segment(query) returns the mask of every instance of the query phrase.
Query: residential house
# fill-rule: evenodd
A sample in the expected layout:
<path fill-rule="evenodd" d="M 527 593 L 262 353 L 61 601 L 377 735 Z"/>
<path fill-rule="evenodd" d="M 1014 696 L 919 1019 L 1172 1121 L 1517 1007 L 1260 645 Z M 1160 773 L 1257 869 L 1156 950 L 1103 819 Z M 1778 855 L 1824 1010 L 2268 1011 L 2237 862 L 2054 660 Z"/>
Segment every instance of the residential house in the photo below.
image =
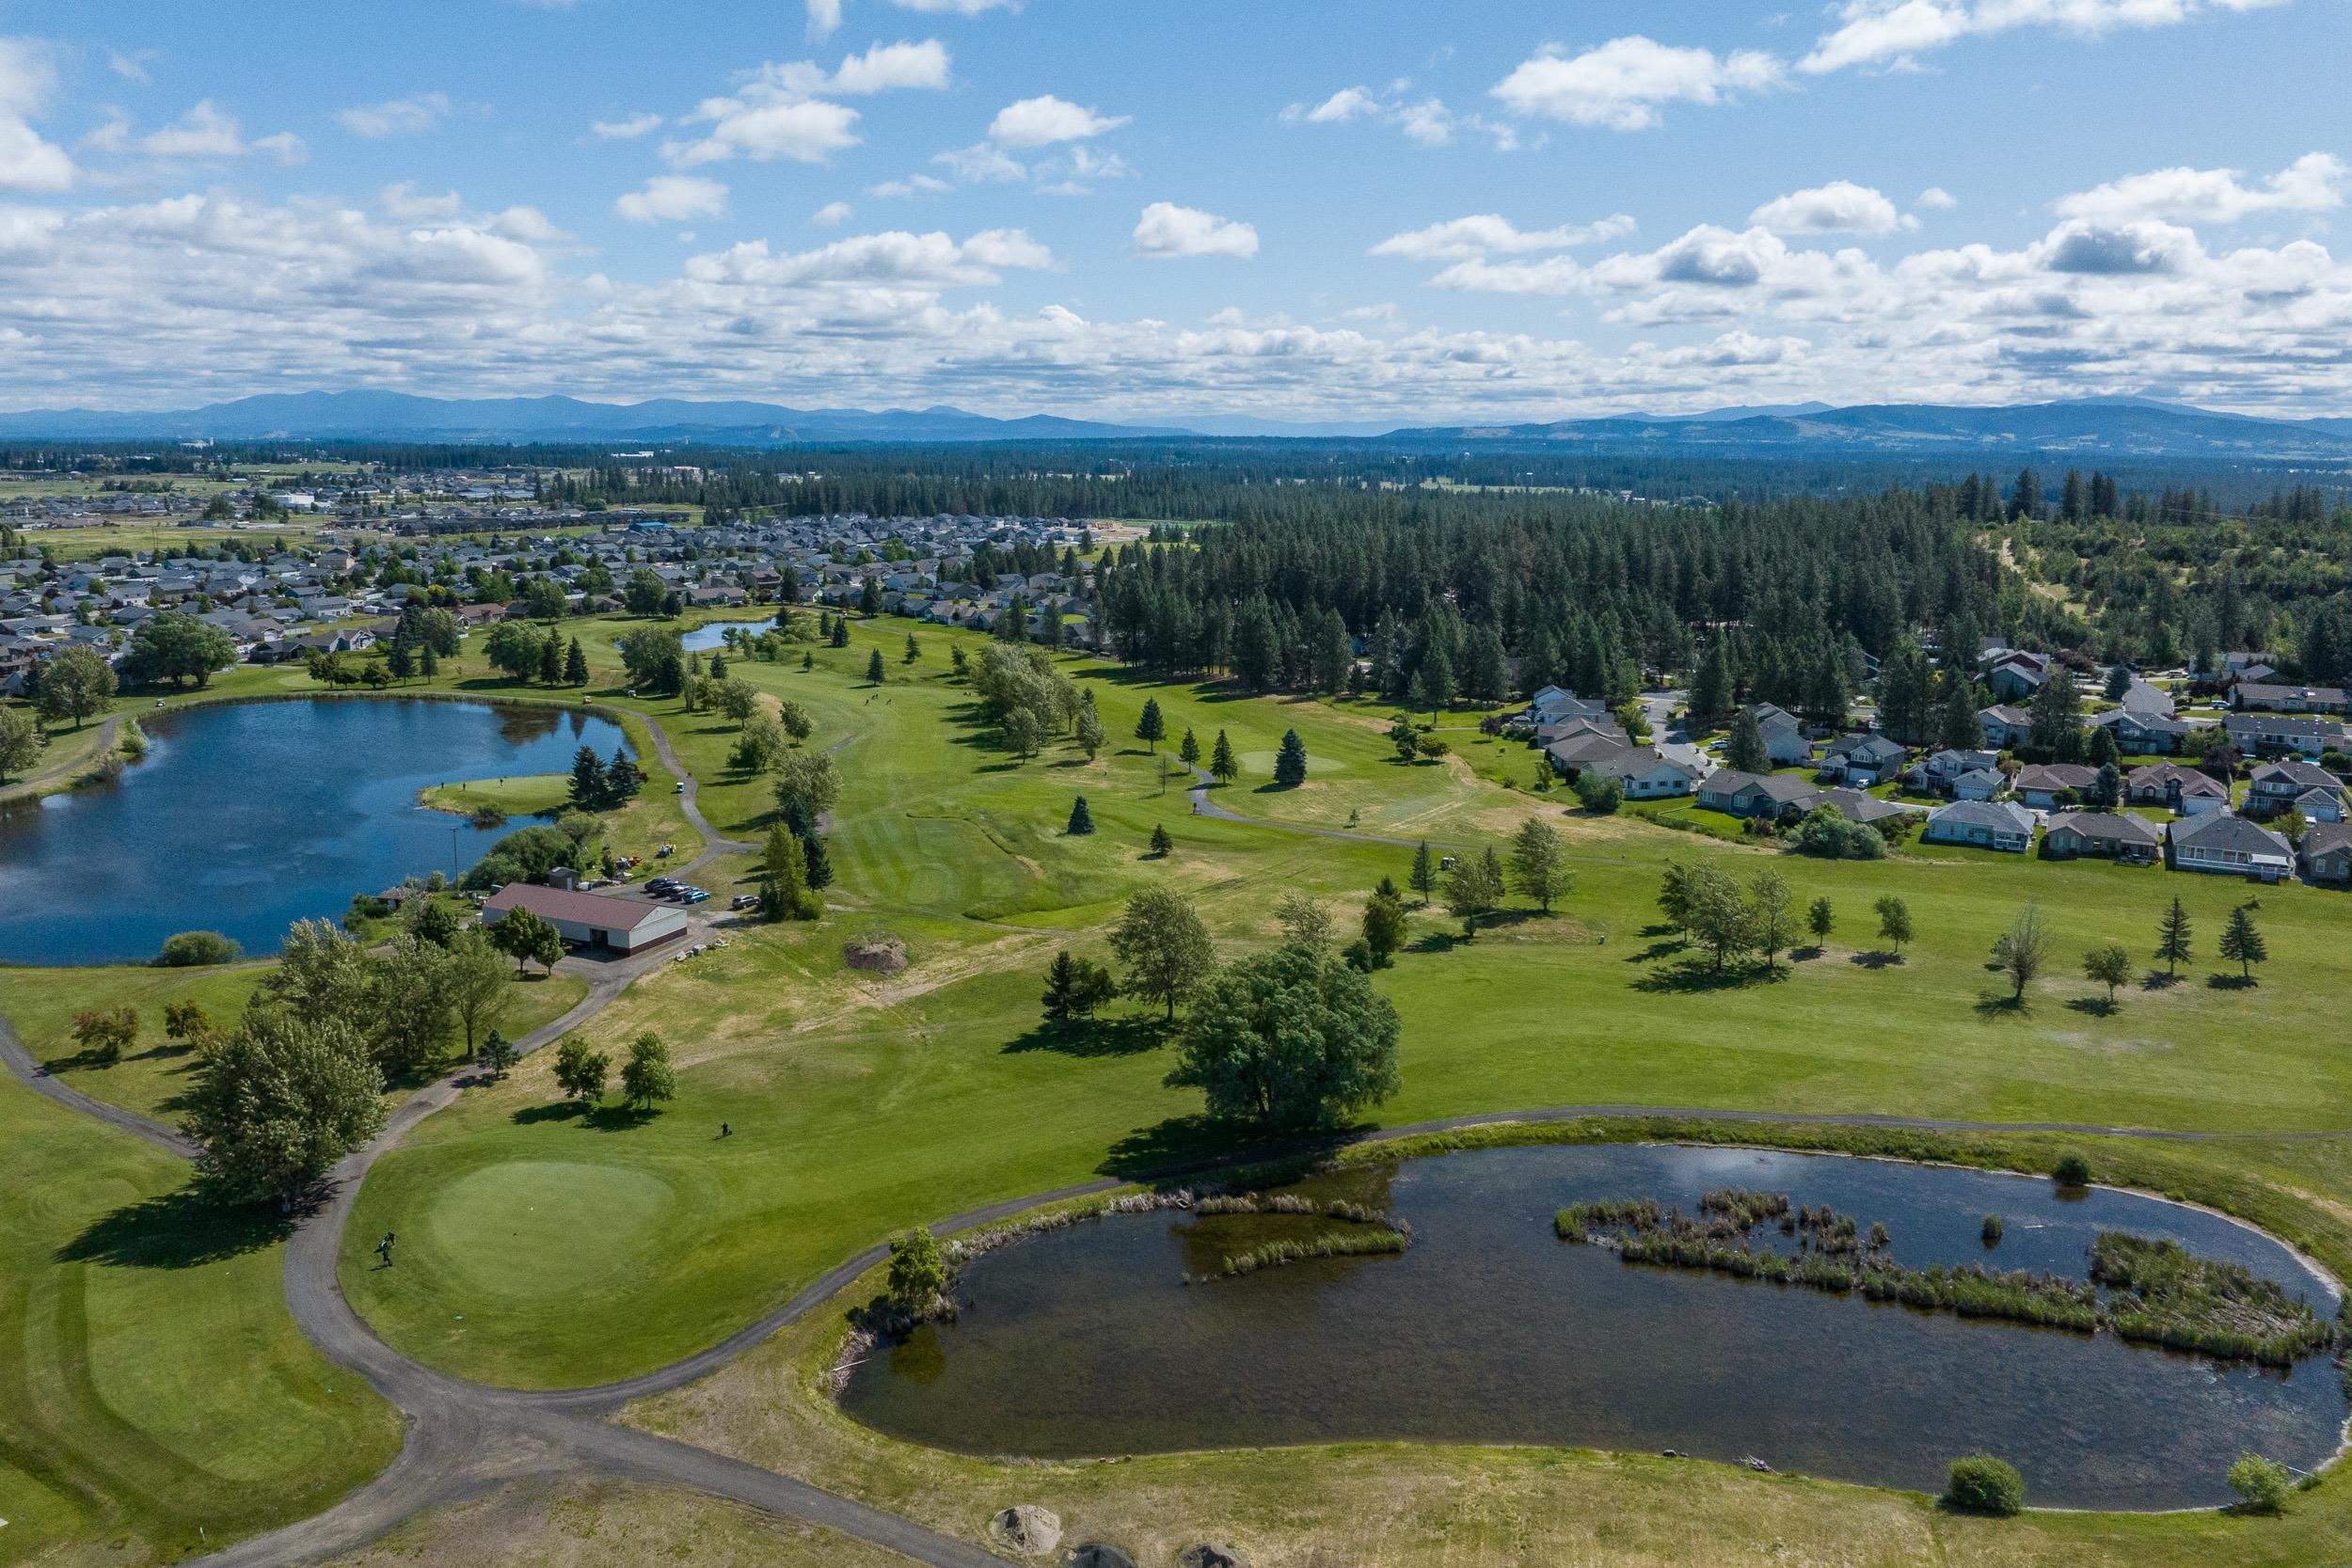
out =
<path fill-rule="evenodd" d="M 2247 712 L 2226 715 L 2222 723 L 2232 744 L 2245 754 L 2258 756 L 2297 755 L 2314 759 L 2328 749 L 2340 749 L 2344 739 L 2343 724 L 2331 719 L 2287 716 L 2260 712 Z"/>
<path fill-rule="evenodd" d="M 1751 708 L 1762 734 L 1767 756 L 1776 767 L 1801 766 L 1811 759 L 1811 747 L 1795 717 L 1772 704 L 1757 704 Z"/>
<path fill-rule="evenodd" d="M 1844 735 L 1829 744 L 1817 774 L 1824 782 L 1841 781 L 1864 789 L 1894 776 L 1902 767 L 1906 754 L 1904 748 L 1885 736 L 1875 734 Z"/>
<path fill-rule="evenodd" d="M 2245 817 L 2226 813 L 2217 813 L 2174 821 L 2169 828 L 2172 867 L 2177 870 L 2229 874 L 2273 882 L 2287 877 L 2295 867 L 2295 851 L 2286 838 Z"/>
<path fill-rule="evenodd" d="M 1851 821 L 1862 826 L 1875 826 L 1883 821 L 1915 815 L 1915 809 L 1879 799 L 1851 788 L 1832 788 L 1821 792 L 1819 803 L 1831 806 Z"/>
<path fill-rule="evenodd" d="M 2027 807 L 2045 810 L 2058 808 L 2060 794 L 2070 794 L 2078 800 L 2086 797 L 2097 779 L 2097 769 L 2077 764 L 2047 764 L 2024 767 L 2015 777 L 2011 784 Z"/>
<path fill-rule="evenodd" d="M 2296 759 L 2258 764 L 2252 770 L 2245 807 L 2248 815 L 2265 818 L 2298 809 L 2310 820 L 2335 821 L 2344 818 L 2342 782 L 2334 774 L 2314 764 Z"/>
<path fill-rule="evenodd" d="M 2028 743 L 2032 718 L 2026 708 L 2006 705 L 1997 705 L 1979 710 L 1978 717 L 1985 746 L 1995 751 L 2010 749 Z"/>
<path fill-rule="evenodd" d="M 2024 854 L 2031 845 L 2036 821 L 2028 811 L 2013 803 L 1984 800 L 1959 800 L 1931 811 L 1921 836 L 1924 842 L 1952 844 Z"/>
<path fill-rule="evenodd" d="M 1914 788 L 1923 793 L 1949 794 L 1952 781 L 1969 772 L 1994 768 L 1999 759 L 1996 752 L 1947 749 L 1934 752 L 1906 771 L 1903 777 Z"/>
<path fill-rule="evenodd" d="M 2146 765 L 2132 770 L 2125 778 L 2124 799 L 2129 803 L 2163 805 L 2181 816 L 2201 816 L 2231 806 L 2231 792 L 2226 784 L 2199 769 L 2167 763 Z"/>
<path fill-rule="evenodd" d="M 2313 823 L 2305 832 L 2297 848 L 2301 873 L 2306 881 L 2342 885 L 2352 884 L 2352 823 Z"/>
<path fill-rule="evenodd" d="M 2049 657 L 2019 650 L 2005 650 L 1994 657 L 1985 679 L 1998 704 L 2027 703 L 2056 672 L 2059 678 L 2072 678 L 2057 667 Z"/>
<path fill-rule="evenodd" d="M 1949 781 L 1948 791 L 1953 800 L 1963 801 L 1992 801 L 2006 791 L 2009 780 L 1995 768 L 1981 767 L 1958 775 Z"/>
<path fill-rule="evenodd" d="M 2230 691 L 2231 705 L 2242 711 L 2343 714 L 2347 708 L 2346 692 L 2341 688 L 2276 685 L 2240 680 Z"/>
<path fill-rule="evenodd" d="M 1776 819 L 1786 816 L 1801 815 L 1820 802 L 1821 793 L 1804 781 L 1787 775 L 1757 775 L 1732 769 L 1719 769 L 1698 784 L 1698 804 L 1740 817 Z"/>
<path fill-rule="evenodd" d="M 1567 736 L 1544 746 L 1544 752 L 1562 777 L 1572 778 L 1589 763 L 1629 749 L 1629 743 L 1622 733 L 1613 734 L 1595 729 Z"/>
<path fill-rule="evenodd" d="M 2153 863 L 2161 852 L 2162 839 L 2154 824 L 2136 814 L 2125 812 L 2070 812 L 2055 815 L 2047 819 L 2042 844 L 2042 853 L 2052 859 L 2106 858 L 2136 864 Z"/>
<path fill-rule="evenodd" d="M 1692 795 L 1699 781 L 1698 769 L 1667 758 L 1654 748 L 1623 747 L 1583 762 L 1582 770 L 1619 781 L 1627 799 L 1643 800 Z"/>
<path fill-rule="evenodd" d="M 2188 736 L 2210 724 L 2183 720 L 2169 713 L 2156 713 L 2120 706 L 2093 716 L 2089 723 L 2106 730 L 2114 736 L 2119 752 L 2128 754 L 2173 754 L 2182 751 Z"/>

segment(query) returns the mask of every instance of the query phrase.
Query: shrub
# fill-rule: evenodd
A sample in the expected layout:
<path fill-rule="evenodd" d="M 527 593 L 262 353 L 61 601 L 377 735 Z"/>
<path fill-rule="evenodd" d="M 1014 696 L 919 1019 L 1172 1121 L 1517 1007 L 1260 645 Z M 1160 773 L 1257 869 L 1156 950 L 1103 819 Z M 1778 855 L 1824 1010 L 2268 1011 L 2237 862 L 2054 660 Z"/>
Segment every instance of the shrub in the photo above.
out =
<path fill-rule="evenodd" d="M 153 963 L 155 967 L 189 967 L 223 964 L 235 961 L 243 954 L 240 945 L 221 933 L 201 930 L 178 933 L 167 939 Z"/>
<path fill-rule="evenodd" d="M 2052 1169 L 2053 1178 L 2061 1187 L 2077 1188 L 2087 1186 L 2090 1180 L 2090 1168 L 2086 1158 L 2079 1153 L 2071 1151 L 2060 1156 Z"/>
<path fill-rule="evenodd" d="M 2228 1482 L 2241 1497 L 2245 1511 L 2274 1514 L 2280 1511 L 2293 1484 L 2291 1476 L 2283 1465 L 2249 1452 L 2237 1460 L 2227 1472 Z"/>
<path fill-rule="evenodd" d="M 1997 1245 L 2003 1238 L 2004 1228 L 2002 1220 L 1997 1214 L 1988 1213 L 1983 1218 L 1980 1233 L 1983 1242 L 1987 1246 Z"/>
<path fill-rule="evenodd" d="M 1580 773 L 1575 784 L 1576 793 L 1583 809 L 1593 815 L 1611 815 L 1619 810 L 1624 799 L 1622 784 L 1617 780 L 1586 770 Z"/>
<path fill-rule="evenodd" d="M 1989 1455 L 1975 1455 L 1953 1460 L 1949 1467 L 1944 1501 L 1952 1508 L 2001 1516 L 2015 1515 L 2025 1507 L 2025 1487 L 2019 1473 L 2010 1464 Z"/>
<path fill-rule="evenodd" d="M 1883 858 L 1886 840 L 1873 829 L 1850 821 L 1832 805 L 1816 808 L 1803 818 L 1795 832 L 1795 846 L 1800 851 L 1823 858 L 1867 860 Z"/>

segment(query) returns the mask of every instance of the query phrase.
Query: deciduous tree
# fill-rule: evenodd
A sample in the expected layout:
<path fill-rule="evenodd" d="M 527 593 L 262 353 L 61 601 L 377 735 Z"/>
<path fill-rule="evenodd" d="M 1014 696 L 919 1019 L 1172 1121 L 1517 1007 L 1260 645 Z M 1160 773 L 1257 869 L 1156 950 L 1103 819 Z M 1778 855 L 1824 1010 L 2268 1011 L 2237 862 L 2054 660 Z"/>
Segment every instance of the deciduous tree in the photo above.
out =
<path fill-rule="evenodd" d="M 1565 847 L 1555 828 L 1540 818 L 1531 817 L 1521 825 L 1511 845 L 1510 870 L 1512 884 L 1520 895 L 1535 900 L 1544 912 L 1549 913 L 1554 901 L 1573 890 L 1574 875 L 1567 866 Z"/>
<path fill-rule="evenodd" d="M 1110 948 L 1128 972 L 1124 989 L 1134 995 L 1164 1005 L 1167 1017 L 1172 1020 L 1175 1007 L 1201 983 L 1215 964 L 1215 951 L 1207 931 L 1192 903 L 1168 888 L 1148 888 L 1133 896 L 1108 935 Z"/>
<path fill-rule="evenodd" d="M 1374 990 L 1367 976 L 1335 958 L 1326 946 L 1289 942 L 1227 967 L 1202 987 L 1189 1012 L 1168 1085 L 1202 1089 L 1210 1116 L 1289 1129 L 1322 1126 L 1389 1097 L 1397 1087 L 1396 1049 L 1401 1027 L 1393 1006 Z"/>

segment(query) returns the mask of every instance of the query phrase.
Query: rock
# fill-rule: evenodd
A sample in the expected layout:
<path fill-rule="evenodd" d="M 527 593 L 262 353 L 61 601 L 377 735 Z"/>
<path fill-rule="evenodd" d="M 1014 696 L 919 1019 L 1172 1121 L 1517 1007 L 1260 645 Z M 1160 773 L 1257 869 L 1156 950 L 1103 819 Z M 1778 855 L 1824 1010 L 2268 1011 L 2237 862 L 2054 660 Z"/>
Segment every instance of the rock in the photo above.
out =
<path fill-rule="evenodd" d="M 1759 1458 L 1751 1455 L 1743 1458 L 1741 1462 L 1747 1468 L 1756 1473 L 1764 1474 L 1775 1473 L 1771 1465 Z"/>
<path fill-rule="evenodd" d="M 1136 1568 L 1134 1559 L 1120 1548 L 1103 1543 L 1086 1543 L 1075 1547 L 1064 1560 L 1065 1568 Z"/>
<path fill-rule="evenodd" d="M 1062 1528 L 1058 1517 L 1052 1511 L 1037 1505 L 1014 1505 L 1002 1510 L 991 1517 L 988 1529 L 994 1540 L 1009 1549 L 1025 1556 L 1044 1556 L 1053 1552 L 1061 1539 Z"/>
<path fill-rule="evenodd" d="M 1250 1568 L 1246 1555 L 1227 1545 L 1205 1543 L 1186 1547 L 1179 1557 L 1180 1568 Z"/>

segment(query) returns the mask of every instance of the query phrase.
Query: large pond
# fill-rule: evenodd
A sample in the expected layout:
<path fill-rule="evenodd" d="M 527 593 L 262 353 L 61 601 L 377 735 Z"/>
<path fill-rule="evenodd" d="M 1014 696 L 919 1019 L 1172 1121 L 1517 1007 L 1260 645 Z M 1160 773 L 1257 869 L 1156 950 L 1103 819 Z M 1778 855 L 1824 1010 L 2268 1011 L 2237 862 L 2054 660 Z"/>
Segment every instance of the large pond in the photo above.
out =
<path fill-rule="evenodd" d="M 167 936 L 185 929 L 219 929 L 257 954 L 275 951 L 293 920 L 342 915 L 354 895 L 377 892 L 410 876 L 469 868 L 501 832 L 417 805 L 418 791 L 438 783 L 565 771 L 582 741 L 608 757 L 626 741 L 615 723 L 577 711 L 537 706 L 388 699 L 324 699 L 206 706 L 141 718 L 151 747 L 113 784 L 99 784 L 0 813 L 0 962 L 82 963 L 151 958 Z"/>
<path fill-rule="evenodd" d="M 2128 1229 L 2249 1266 L 2334 1313 L 2334 1291 L 2275 1240 L 2215 1215 L 2118 1191 L 2062 1196 L 2045 1180 L 1859 1160 L 1693 1147 L 1516 1148 L 1434 1158 L 1349 1175 L 1350 1195 L 1410 1220 L 1416 1241 L 1404 1256 L 1317 1260 L 1187 1287 L 1258 1226 L 1315 1223 L 1161 1212 L 1087 1223 L 987 1254 L 965 1270 L 962 1317 L 877 1351 L 851 1370 L 842 1399 L 859 1418 L 899 1437 L 974 1453 L 1058 1457 L 1366 1439 L 1549 1444 L 1686 1452 L 1864 1482 L 1937 1490 L 1951 1457 L 1988 1450 L 2017 1465 L 2037 1504 L 2137 1510 L 2228 1502 L 2224 1471 L 2248 1449 L 2310 1468 L 2336 1450 L 2347 1411 L 2339 1373 L 2322 1354 L 2281 1373 L 2072 1333 L 1950 1316 L 1712 1274 L 1624 1263 L 1611 1249 L 1557 1241 L 1550 1217 L 1567 1202 L 1651 1196 L 1695 1212 L 1702 1191 L 1733 1185 L 1773 1191 L 1888 1227 L 1899 1263 L 1984 1262 L 2086 1276 L 2086 1249 L 2100 1229 Z M 2004 1215 L 2005 1239 L 1988 1251 L 1979 1231 L 1985 1213 Z"/>
<path fill-rule="evenodd" d="M 764 632 L 776 629 L 774 621 L 771 618 L 755 621 L 729 621 L 710 623 L 683 633 L 679 641 L 684 650 L 705 652 L 724 648 L 729 633 L 739 630 L 755 637 Z"/>

